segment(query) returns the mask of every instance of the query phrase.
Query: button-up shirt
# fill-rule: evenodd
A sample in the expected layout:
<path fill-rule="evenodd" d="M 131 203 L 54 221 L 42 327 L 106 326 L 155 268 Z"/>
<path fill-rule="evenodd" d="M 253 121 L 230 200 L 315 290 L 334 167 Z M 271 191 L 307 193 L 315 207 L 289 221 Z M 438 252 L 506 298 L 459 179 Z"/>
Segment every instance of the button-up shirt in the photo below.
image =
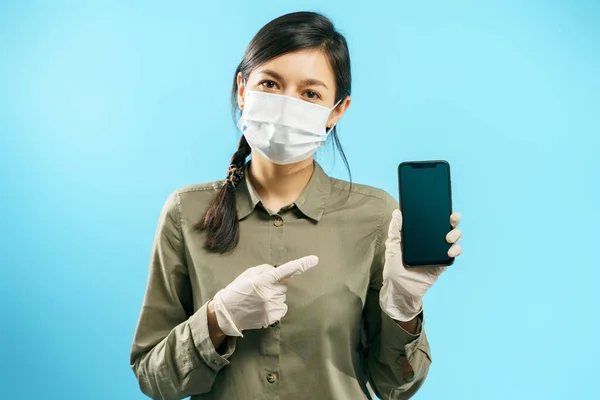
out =
<path fill-rule="evenodd" d="M 130 363 L 143 393 L 155 399 L 246 399 L 320 399 L 371 399 L 375 394 L 383 399 L 406 399 L 413 395 L 425 380 L 431 360 L 429 347 L 420 315 L 417 335 L 407 332 L 381 310 L 378 299 L 385 257 L 385 242 L 392 212 L 399 206 L 392 196 L 381 190 L 332 178 L 315 162 L 314 171 L 306 187 L 294 203 L 275 212 L 264 207 L 246 172 L 236 189 L 236 205 L 240 231 L 239 245 L 224 255 L 204 249 L 205 234 L 193 228 L 202 219 L 215 195 L 226 182 L 222 181 L 185 187 L 172 192 L 162 209 L 153 246 L 146 291 L 132 347 Z M 263 264 L 278 265 L 308 255 L 317 255 L 320 261 L 316 267 L 287 281 L 287 313 L 280 322 L 263 329 L 243 331 L 243 337 L 228 337 L 217 352 L 208 334 L 207 305 L 214 295 L 248 268 Z"/>

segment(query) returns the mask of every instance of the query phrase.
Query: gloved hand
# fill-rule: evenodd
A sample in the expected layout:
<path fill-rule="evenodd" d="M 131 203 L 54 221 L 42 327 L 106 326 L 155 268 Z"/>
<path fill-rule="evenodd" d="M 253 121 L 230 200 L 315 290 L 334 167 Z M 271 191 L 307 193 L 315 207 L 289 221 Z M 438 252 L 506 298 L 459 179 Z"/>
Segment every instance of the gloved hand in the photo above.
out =
<path fill-rule="evenodd" d="M 243 336 L 241 330 L 265 328 L 282 318 L 289 308 L 285 305 L 287 288 L 286 280 L 305 272 L 318 264 L 318 256 L 307 256 L 287 263 L 277 267 L 265 264 L 250 268 L 245 271 L 226 287 L 218 292 L 212 300 L 218 324 L 225 335 L 230 336 Z"/>
<path fill-rule="evenodd" d="M 402 217 L 400 210 L 394 210 L 389 228 L 388 237 L 385 243 L 386 247 L 385 262 L 383 270 L 383 284 L 379 298 L 381 309 L 393 319 L 404 322 L 412 320 L 422 311 L 422 299 L 426 292 L 446 269 L 448 267 L 429 267 L 405 268 L 402 261 L 401 239 Z M 458 242 L 462 237 L 462 233 L 457 227 L 462 216 L 458 213 L 453 213 L 450 217 L 450 221 L 453 228 L 446 236 L 446 241 L 452 244 L 448 251 L 449 257 L 455 257 L 461 254 L 462 250 Z"/>

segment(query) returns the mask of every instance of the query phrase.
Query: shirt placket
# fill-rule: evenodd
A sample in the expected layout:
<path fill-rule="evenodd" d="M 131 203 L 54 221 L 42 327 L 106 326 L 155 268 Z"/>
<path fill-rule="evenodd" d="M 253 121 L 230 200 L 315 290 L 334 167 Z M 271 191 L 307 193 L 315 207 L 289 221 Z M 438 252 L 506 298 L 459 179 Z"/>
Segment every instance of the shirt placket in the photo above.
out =
<path fill-rule="evenodd" d="M 280 371 L 280 322 L 276 322 L 266 329 L 262 346 L 262 351 L 265 362 L 264 381 L 266 398 L 271 399 L 279 399 Z M 283 216 L 279 213 L 270 216 L 271 222 L 270 231 L 270 264 L 277 266 L 281 265 L 286 262 L 285 255 L 284 236 L 285 222 Z"/>

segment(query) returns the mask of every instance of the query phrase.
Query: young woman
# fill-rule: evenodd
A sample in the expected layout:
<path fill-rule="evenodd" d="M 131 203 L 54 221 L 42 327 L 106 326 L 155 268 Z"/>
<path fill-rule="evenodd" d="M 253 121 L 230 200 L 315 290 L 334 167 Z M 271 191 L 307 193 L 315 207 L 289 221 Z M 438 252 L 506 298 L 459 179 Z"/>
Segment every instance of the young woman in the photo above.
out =
<path fill-rule="evenodd" d="M 319 14 L 303 12 L 285 15 L 264 26 L 250 43 L 234 77 L 232 97 L 234 110 L 241 111 L 238 124 L 243 134 L 224 181 L 191 186 L 174 191 L 163 208 L 156 233 L 146 293 L 131 352 L 131 365 L 145 394 L 156 399 L 179 399 L 190 396 L 194 399 L 363 399 L 367 398 L 402 399 L 411 397 L 424 382 L 432 358 L 423 326 L 422 297 L 445 268 L 404 269 L 399 238 L 403 220 L 395 200 L 382 190 L 329 178 L 312 157 L 329 136 L 339 148 L 335 126 L 350 105 L 351 72 L 347 44 L 328 19 Z M 448 241 L 452 258 L 460 254 L 459 214 L 452 214 Z"/>

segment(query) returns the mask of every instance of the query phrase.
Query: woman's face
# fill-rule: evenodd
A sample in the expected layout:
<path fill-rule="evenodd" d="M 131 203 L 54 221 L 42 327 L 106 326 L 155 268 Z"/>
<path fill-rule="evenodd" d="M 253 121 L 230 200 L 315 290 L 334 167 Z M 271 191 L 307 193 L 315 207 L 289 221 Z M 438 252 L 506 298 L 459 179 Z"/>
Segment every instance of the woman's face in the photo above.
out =
<path fill-rule="evenodd" d="M 294 97 L 330 108 L 334 107 L 336 90 L 334 71 L 331 68 L 326 55 L 320 50 L 303 50 L 280 56 L 265 63 L 251 72 L 244 88 L 241 73 L 237 76 L 238 92 L 238 105 L 243 111 L 244 101 L 244 90 L 260 91 L 269 93 L 280 94 Z M 350 103 L 349 95 L 332 112 L 327 124 L 329 128 L 340 119 Z"/>

